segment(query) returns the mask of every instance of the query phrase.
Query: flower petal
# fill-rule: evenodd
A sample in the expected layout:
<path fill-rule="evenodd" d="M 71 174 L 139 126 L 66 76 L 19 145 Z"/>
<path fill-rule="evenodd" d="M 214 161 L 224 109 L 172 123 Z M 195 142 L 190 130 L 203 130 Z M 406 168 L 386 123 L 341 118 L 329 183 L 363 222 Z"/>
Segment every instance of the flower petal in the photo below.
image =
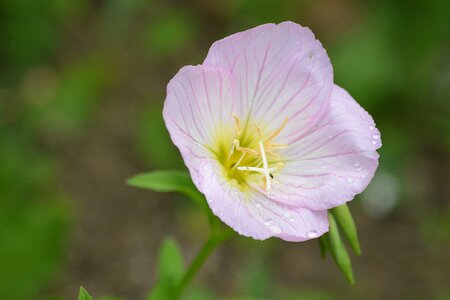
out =
<path fill-rule="evenodd" d="M 201 66 L 186 66 L 181 69 L 168 84 L 167 91 L 167 96 L 164 107 L 163 114 L 166 126 L 174 143 L 179 149 L 186 163 L 193 173 L 203 159 L 211 158 L 214 149 L 210 148 L 213 143 L 214 139 L 218 138 L 218 134 L 223 134 L 230 131 L 230 124 L 233 124 L 232 115 L 235 105 L 232 78 L 228 72 L 217 68 Z"/>
<path fill-rule="evenodd" d="M 275 178 L 272 192 L 277 200 L 290 205 L 296 205 L 315 210 L 323 210 L 337 206 L 353 199 L 355 195 L 363 191 L 371 180 L 378 165 L 378 155 L 376 151 L 381 145 L 380 133 L 376 128 L 372 118 L 345 90 L 335 85 L 331 97 L 331 104 L 327 113 L 320 121 L 313 130 L 306 134 L 301 133 L 294 137 L 282 139 L 282 142 L 288 143 L 289 147 L 280 152 L 281 156 L 287 159 L 286 166 Z"/>
<path fill-rule="evenodd" d="M 297 131 L 307 131 L 309 127 L 314 125 L 326 109 L 329 98 L 333 85 L 332 67 L 325 50 L 309 29 L 291 22 L 284 22 L 277 25 L 273 24 L 265 24 L 243 32 L 239 32 L 214 43 L 210 49 L 204 64 L 224 68 L 231 73 L 235 81 L 239 99 L 239 103 L 236 113 L 243 118 L 252 116 L 251 120 L 257 122 L 263 129 L 274 130 L 287 116 L 289 120 L 289 129 Z"/>
<path fill-rule="evenodd" d="M 255 239 L 262 240 L 272 237 L 278 237 L 287 241 L 302 241 L 317 237 L 328 231 L 327 211 L 312 211 L 304 208 L 281 205 L 266 197 L 266 195 L 255 190 L 245 191 L 243 192 L 231 181 L 226 180 L 222 173 L 221 169 L 217 162 L 213 160 L 204 160 L 195 180 L 200 191 L 205 195 L 209 205 L 214 213 L 226 224 L 242 235 L 251 237 Z"/>

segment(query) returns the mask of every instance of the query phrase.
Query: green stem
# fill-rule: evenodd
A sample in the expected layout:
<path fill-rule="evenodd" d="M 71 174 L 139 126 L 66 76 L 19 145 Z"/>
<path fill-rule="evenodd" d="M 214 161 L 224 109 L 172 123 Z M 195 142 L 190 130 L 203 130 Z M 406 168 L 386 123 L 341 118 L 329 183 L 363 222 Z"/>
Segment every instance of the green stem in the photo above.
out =
<path fill-rule="evenodd" d="M 208 239 L 192 262 L 180 281 L 175 291 L 175 295 L 174 299 L 179 299 L 179 298 L 184 290 L 192 280 L 203 265 L 207 259 L 211 254 L 229 235 L 226 231 L 221 231 L 213 227 L 210 235 Z"/>

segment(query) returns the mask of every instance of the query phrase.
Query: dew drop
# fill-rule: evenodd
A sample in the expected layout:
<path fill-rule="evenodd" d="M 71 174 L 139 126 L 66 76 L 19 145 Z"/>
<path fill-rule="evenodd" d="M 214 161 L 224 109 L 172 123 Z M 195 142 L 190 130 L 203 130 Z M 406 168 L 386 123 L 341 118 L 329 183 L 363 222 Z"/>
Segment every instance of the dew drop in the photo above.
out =
<path fill-rule="evenodd" d="M 380 137 L 380 135 L 376 134 L 374 136 L 373 134 L 373 139 L 376 140 L 378 140 Z"/>
<path fill-rule="evenodd" d="M 292 223 L 296 220 L 294 218 L 290 218 L 289 221 L 290 222 Z"/>
<path fill-rule="evenodd" d="M 376 141 L 372 141 L 372 144 L 375 145 L 378 143 Z"/>
<path fill-rule="evenodd" d="M 284 216 L 287 218 L 288 218 L 292 215 L 288 212 L 287 212 L 283 214 L 285 215 Z"/>
<path fill-rule="evenodd" d="M 276 234 L 280 234 L 282 231 L 280 227 L 276 225 L 274 225 L 270 227 L 271 231 Z"/>
<path fill-rule="evenodd" d="M 353 183 L 354 181 L 354 179 L 350 177 L 348 177 L 347 180 L 348 183 Z"/>
<path fill-rule="evenodd" d="M 361 119 L 365 119 L 366 117 L 366 115 L 365 114 L 361 114 Z"/>
<path fill-rule="evenodd" d="M 365 179 L 366 177 L 367 176 L 363 174 L 362 173 L 361 178 Z"/>
<path fill-rule="evenodd" d="M 355 163 L 354 166 L 355 168 L 359 168 L 360 166 L 360 164 L 359 163 Z"/>
<path fill-rule="evenodd" d="M 370 130 L 374 130 L 375 127 L 372 125 L 370 125 L 369 128 Z"/>
<path fill-rule="evenodd" d="M 267 219 L 264 223 L 264 225 L 268 226 L 272 226 L 273 225 L 273 221 L 271 219 Z"/>
<path fill-rule="evenodd" d="M 309 232 L 308 231 L 307 236 L 310 238 L 314 238 L 318 237 L 318 232 L 315 230 L 313 230 Z"/>
<path fill-rule="evenodd" d="M 254 206 L 259 209 L 260 208 L 263 206 L 259 203 L 258 203 Z"/>

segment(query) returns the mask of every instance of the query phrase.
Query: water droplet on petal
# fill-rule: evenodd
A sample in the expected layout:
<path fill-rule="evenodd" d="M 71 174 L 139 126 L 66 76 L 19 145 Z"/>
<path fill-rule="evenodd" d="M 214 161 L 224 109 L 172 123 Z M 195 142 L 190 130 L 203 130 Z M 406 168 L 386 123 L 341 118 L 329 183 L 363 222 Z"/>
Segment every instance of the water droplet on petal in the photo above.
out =
<path fill-rule="evenodd" d="M 372 125 L 370 125 L 369 128 L 370 130 L 374 130 L 375 127 Z"/>
<path fill-rule="evenodd" d="M 372 144 L 375 145 L 377 144 L 377 141 L 372 141 Z"/>
<path fill-rule="evenodd" d="M 347 180 L 348 183 L 353 183 L 354 181 L 354 179 L 350 177 L 348 177 Z"/>
<path fill-rule="evenodd" d="M 292 215 L 288 212 L 287 212 L 283 214 L 285 215 L 284 216 L 287 218 L 288 218 Z"/>
<path fill-rule="evenodd" d="M 308 231 L 307 236 L 310 238 L 314 238 L 318 237 L 318 232 L 315 230 L 313 230 L 309 232 Z"/>
<path fill-rule="evenodd" d="M 364 178 L 362 179 L 366 178 L 366 175 L 362 174 L 364 175 L 361 175 L 361 178 Z"/>
<path fill-rule="evenodd" d="M 290 218 L 289 221 L 290 222 L 292 223 L 296 220 L 294 218 Z"/>
<path fill-rule="evenodd" d="M 366 115 L 365 114 L 361 114 L 361 119 L 365 119 L 366 117 Z"/>
<path fill-rule="evenodd" d="M 273 225 L 273 221 L 271 219 L 267 219 L 264 223 L 264 225 L 268 226 L 272 226 Z"/>
<path fill-rule="evenodd" d="M 275 234 L 280 234 L 282 231 L 280 227 L 276 225 L 274 225 L 270 227 L 271 231 Z"/>
<path fill-rule="evenodd" d="M 263 206 L 259 203 L 258 203 L 254 206 L 259 209 L 260 208 Z"/>
<path fill-rule="evenodd" d="M 374 136 L 373 134 L 373 139 L 376 140 L 378 140 L 380 137 L 380 135 L 376 134 Z"/>
<path fill-rule="evenodd" d="M 354 166 L 355 168 L 359 168 L 360 166 L 360 164 L 359 163 L 355 163 Z"/>

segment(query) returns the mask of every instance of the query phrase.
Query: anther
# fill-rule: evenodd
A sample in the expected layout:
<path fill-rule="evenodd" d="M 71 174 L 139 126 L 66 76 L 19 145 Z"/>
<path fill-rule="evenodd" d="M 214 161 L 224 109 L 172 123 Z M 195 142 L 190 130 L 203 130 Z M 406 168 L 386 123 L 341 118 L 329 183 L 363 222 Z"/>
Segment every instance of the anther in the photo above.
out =
<path fill-rule="evenodd" d="M 267 138 L 266 143 L 267 144 L 269 144 L 271 140 L 272 140 L 283 130 L 286 125 L 288 121 L 288 120 L 287 116 L 279 128 L 277 129 Z"/>
<path fill-rule="evenodd" d="M 234 145 L 237 151 L 248 153 L 257 156 L 259 156 L 259 153 L 255 150 L 250 148 L 242 147 L 241 148 L 240 143 L 238 139 L 234 139 L 233 142 Z"/>
<path fill-rule="evenodd" d="M 240 134 L 240 121 L 239 117 L 235 114 L 233 112 L 233 116 L 235 124 L 236 135 L 239 136 Z"/>

